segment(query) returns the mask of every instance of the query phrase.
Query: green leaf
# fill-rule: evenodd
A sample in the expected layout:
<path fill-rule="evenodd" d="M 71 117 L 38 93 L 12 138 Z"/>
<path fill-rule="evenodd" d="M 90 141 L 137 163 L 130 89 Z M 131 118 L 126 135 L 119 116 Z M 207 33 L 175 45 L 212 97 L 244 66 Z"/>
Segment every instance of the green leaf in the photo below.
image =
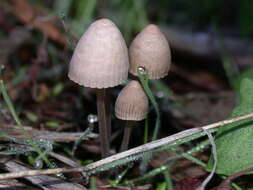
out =
<path fill-rule="evenodd" d="M 240 90 L 240 85 L 243 79 L 246 78 L 253 79 L 253 67 L 251 67 L 249 68 L 243 72 L 236 78 L 235 83 L 236 81 L 235 86 L 235 90 L 239 92 Z"/>
<path fill-rule="evenodd" d="M 56 121 L 47 121 L 46 123 L 45 121 L 45 126 L 52 128 L 56 128 L 59 127 L 59 123 Z"/>
<path fill-rule="evenodd" d="M 64 87 L 63 83 L 59 83 L 55 85 L 52 90 L 52 95 L 55 96 L 59 96 L 57 95 L 61 94 L 62 90 L 63 92 Z"/>
<path fill-rule="evenodd" d="M 244 170 L 253 166 L 253 119 L 248 119 L 240 122 L 233 123 L 225 126 L 219 129 L 215 141 L 217 148 L 218 162 L 217 166 L 216 173 L 227 175 L 231 175 L 242 170 Z M 253 80 L 248 78 L 241 79 L 240 92 L 240 104 L 235 107 L 230 116 L 231 118 L 236 117 L 253 112 L 253 100 L 252 96 L 253 92 Z M 213 163 L 213 157 L 209 161 L 207 169 L 211 170 Z"/>
<path fill-rule="evenodd" d="M 161 182 L 163 183 L 159 183 L 156 188 L 156 190 L 166 190 L 167 186 L 166 182 Z"/>
<path fill-rule="evenodd" d="M 31 112 L 26 112 L 28 113 L 25 113 L 27 119 L 31 121 L 32 122 L 37 122 L 38 120 L 38 116 L 35 114 Z"/>

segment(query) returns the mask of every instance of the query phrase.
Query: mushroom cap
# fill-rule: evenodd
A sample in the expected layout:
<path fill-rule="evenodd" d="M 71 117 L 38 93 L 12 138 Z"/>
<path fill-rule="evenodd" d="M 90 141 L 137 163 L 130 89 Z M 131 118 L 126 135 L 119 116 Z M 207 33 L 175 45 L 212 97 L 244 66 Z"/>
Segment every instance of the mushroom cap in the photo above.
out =
<path fill-rule="evenodd" d="M 150 79 L 158 79 L 166 76 L 169 70 L 171 62 L 171 54 L 169 45 L 165 36 L 156 25 L 150 24 L 141 31 L 136 37 L 133 41 L 130 46 L 129 52 L 130 60 L 130 73 L 138 77 L 137 68 L 141 66 L 148 70 L 148 74 Z"/>
<path fill-rule="evenodd" d="M 127 80 L 129 64 L 128 52 L 126 44 L 123 38 L 121 33 L 117 27 L 113 22 L 108 19 L 100 19 L 91 24 L 85 33 L 83 34 L 76 47 L 69 65 L 69 71 L 68 75 L 71 80 L 77 83 L 86 87 L 97 88 L 104 88 L 113 87 L 122 83 Z"/>
<path fill-rule="evenodd" d="M 149 104 L 147 96 L 144 91 L 142 87 L 138 81 L 132 80 L 129 84 L 125 86 L 119 94 L 116 101 L 115 106 L 115 114 L 117 118 L 124 120 L 139 121 L 145 119 L 147 116 L 148 111 L 149 107 Z"/>

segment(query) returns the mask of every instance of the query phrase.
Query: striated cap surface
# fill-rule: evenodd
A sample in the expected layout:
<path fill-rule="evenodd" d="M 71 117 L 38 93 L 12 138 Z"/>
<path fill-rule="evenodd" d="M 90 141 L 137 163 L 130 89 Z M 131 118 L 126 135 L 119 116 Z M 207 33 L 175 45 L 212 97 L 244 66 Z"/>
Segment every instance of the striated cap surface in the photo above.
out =
<path fill-rule="evenodd" d="M 132 80 L 128 85 L 124 87 L 117 98 L 115 105 L 115 114 L 117 118 L 124 120 L 128 120 L 137 121 L 145 119 L 147 116 L 149 105 L 148 99 L 142 87 L 138 81 Z"/>
<path fill-rule="evenodd" d="M 148 70 L 149 78 L 152 79 L 158 79 L 163 77 L 167 75 L 170 67 L 171 61 L 171 54 L 169 45 L 164 35 L 156 25 L 150 24 L 141 31 L 136 37 L 133 41 L 130 46 L 129 52 L 130 60 L 130 73 L 138 77 L 137 69 L 140 65 Z"/>
<path fill-rule="evenodd" d="M 83 34 L 76 47 L 69 65 L 69 71 L 68 75 L 71 80 L 81 85 L 86 87 L 97 88 L 104 88 L 113 87 L 117 85 L 122 83 L 127 80 L 129 64 L 128 55 L 128 51 L 124 40 L 121 33 L 117 27 L 113 22 L 108 19 L 100 19 L 91 24 L 85 33 Z"/>

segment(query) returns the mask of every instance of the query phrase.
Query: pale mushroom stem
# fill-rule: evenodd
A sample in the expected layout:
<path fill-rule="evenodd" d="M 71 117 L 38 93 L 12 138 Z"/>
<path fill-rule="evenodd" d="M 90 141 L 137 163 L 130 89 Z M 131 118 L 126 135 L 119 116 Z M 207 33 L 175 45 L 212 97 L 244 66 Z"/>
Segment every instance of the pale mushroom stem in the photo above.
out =
<path fill-rule="evenodd" d="M 120 148 L 120 152 L 126 151 L 128 148 L 130 138 L 132 129 L 134 122 L 135 121 L 126 121 L 126 123 L 124 129 L 124 133 L 122 143 Z"/>
<path fill-rule="evenodd" d="M 110 146 L 110 139 L 111 125 L 110 108 L 110 104 L 108 96 L 108 92 L 106 92 L 106 89 L 97 89 L 97 105 L 98 119 L 99 125 L 100 143 L 102 159 L 109 156 Z"/>

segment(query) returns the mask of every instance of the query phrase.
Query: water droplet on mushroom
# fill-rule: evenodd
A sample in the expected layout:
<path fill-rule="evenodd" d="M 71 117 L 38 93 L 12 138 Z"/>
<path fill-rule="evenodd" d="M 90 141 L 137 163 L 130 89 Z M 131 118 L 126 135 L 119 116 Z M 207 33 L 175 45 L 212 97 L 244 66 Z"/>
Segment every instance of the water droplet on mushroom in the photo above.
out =
<path fill-rule="evenodd" d="M 139 66 L 137 69 L 138 74 L 141 75 L 146 75 L 147 73 L 147 69 L 146 71 L 145 67 Z"/>
<path fill-rule="evenodd" d="M 90 113 L 87 117 L 87 120 L 89 124 L 92 124 L 97 122 L 98 120 L 98 119 L 97 115 L 91 114 Z"/>

